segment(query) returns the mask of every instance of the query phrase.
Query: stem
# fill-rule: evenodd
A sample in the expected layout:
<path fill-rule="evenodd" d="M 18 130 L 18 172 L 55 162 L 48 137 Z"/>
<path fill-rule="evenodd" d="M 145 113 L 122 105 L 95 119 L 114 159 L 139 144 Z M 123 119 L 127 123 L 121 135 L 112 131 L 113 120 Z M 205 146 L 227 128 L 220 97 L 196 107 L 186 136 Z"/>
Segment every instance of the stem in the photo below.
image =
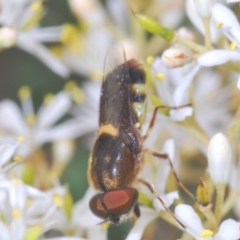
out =
<path fill-rule="evenodd" d="M 201 206 L 200 205 L 199 210 L 203 213 L 207 220 L 207 222 L 205 226 L 206 227 L 211 230 L 211 231 L 216 232 L 216 231 L 218 228 L 218 224 L 214 215 L 211 209 L 212 205 L 213 204 L 209 204 L 209 206 L 205 207 Z"/>
<path fill-rule="evenodd" d="M 210 18 L 208 17 L 209 18 L 204 18 L 203 21 L 204 26 L 205 30 L 205 47 L 208 49 L 212 49 L 211 36 L 210 22 Z"/>
<path fill-rule="evenodd" d="M 221 217 L 221 212 L 223 204 L 225 191 L 226 185 L 227 184 L 216 184 L 216 198 L 217 196 L 216 201 L 215 212 L 215 216 L 217 223 L 220 223 Z"/>
<path fill-rule="evenodd" d="M 230 142 L 231 143 L 235 142 L 239 136 L 240 130 L 240 107 L 239 107 L 233 119 L 232 120 L 232 121 L 229 126 L 227 132 L 227 136 Z"/>
<path fill-rule="evenodd" d="M 207 51 L 208 49 L 204 47 L 203 46 L 193 42 L 177 36 L 175 36 L 175 39 L 171 42 L 174 43 L 178 43 L 194 51 L 194 52 L 203 53 Z"/>
<path fill-rule="evenodd" d="M 239 196 L 240 192 L 239 194 L 239 191 L 235 190 L 230 190 L 230 192 L 225 202 L 224 203 L 221 213 L 221 217 L 224 217 L 228 212 L 229 214 L 230 209 L 231 211 L 236 202 L 236 200 Z"/>

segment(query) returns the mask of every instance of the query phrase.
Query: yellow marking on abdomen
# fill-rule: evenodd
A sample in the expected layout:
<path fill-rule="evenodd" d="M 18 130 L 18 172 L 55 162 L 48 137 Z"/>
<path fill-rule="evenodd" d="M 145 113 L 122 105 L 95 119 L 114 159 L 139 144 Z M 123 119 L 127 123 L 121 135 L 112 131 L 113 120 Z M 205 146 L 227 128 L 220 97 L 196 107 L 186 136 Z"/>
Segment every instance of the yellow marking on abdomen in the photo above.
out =
<path fill-rule="evenodd" d="M 114 126 L 110 124 L 105 124 L 107 125 L 101 125 L 99 130 L 98 132 L 98 136 L 99 136 L 103 133 L 110 134 L 108 135 L 114 136 L 118 136 L 119 134 L 119 129 L 114 127 Z"/>

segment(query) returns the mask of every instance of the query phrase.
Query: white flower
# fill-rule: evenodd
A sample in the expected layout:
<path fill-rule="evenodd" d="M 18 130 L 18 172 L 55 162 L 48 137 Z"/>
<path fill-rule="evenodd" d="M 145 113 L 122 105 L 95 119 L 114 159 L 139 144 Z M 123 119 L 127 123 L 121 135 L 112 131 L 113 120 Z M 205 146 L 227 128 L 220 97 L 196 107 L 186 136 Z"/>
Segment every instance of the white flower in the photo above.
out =
<path fill-rule="evenodd" d="M 232 117 L 230 113 L 229 106 L 229 102 L 231 98 L 231 88 L 228 86 L 222 87 L 222 76 L 217 72 L 210 68 L 202 68 L 199 73 L 194 83 L 193 99 L 194 105 L 194 111 L 196 119 L 204 131 L 209 137 L 213 135 L 219 131 L 224 132 Z"/>
<path fill-rule="evenodd" d="M 236 17 L 232 11 L 228 8 L 222 4 L 218 3 L 216 4 L 215 4 L 212 10 L 213 20 L 214 18 L 215 23 L 221 23 L 221 27 L 220 29 L 225 36 L 232 42 L 235 43 L 235 47 L 236 47 L 235 51 L 232 50 L 218 49 L 210 51 L 201 55 L 197 60 L 200 65 L 209 67 L 223 64 L 229 61 L 240 61 L 240 26 L 238 21 Z M 240 84 L 238 80 L 238 88 Z"/>
<path fill-rule="evenodd" d="M 205 28 L 202 20 L 198 14 L 196 7 L 194 3 L 194 0 L 186 0 L 186 12 L 188 17 L 193 24 L 196 28 L 198 30 L 199 30 L 202 35 L 205 35 Z M 217 28 L 216 29 L 216 25 L 214 22 L 212 18 L 211 19 L 210 23 L 211 31 L 211 38 L 213 43 L 216 43 L 219 37 L 219 32 Z M 210 7 L 209 5 L 208 9 Z M 213 0 L 208 0 L 211 1 Z M 213 9 L 212 7 L 211 10 Z"/>
<path fill-rule="evenodd" d="M 200 237 L 202 236 L 200 235 L 204 233 L 204 229 L 203 227 L 200 219 L 196 212 L 194 211 L 192 207 L 183 204 L 179 204 L 176 208 L 175 211 L 175 215 L 187 226 L 186 231 L 191 235 L 197 240 L 226 240 L 224 239 L 231 240 L 238 240 L 240 237 L 240 226 L 238 222 L 232 219 L 228 219 L 222 222 L 220 226 L 219 231 L 212 237 L 213 236 L 205 237 Z"/>
<path fill-rule="evenodd" d="M 33 55 L 42 61 L 48 67 L 57 74 L 63 77 L 67 77 L 69 75 L 69 71 L 66 66 L 49 51 L 42 43 L 49 42 L 54 42 L 59 41 L 61 32 L 61 27 L 52 27 L 40 28 L 38 24 L 43 15 L 43 10 L 42 1 L 30 0 L 2 0 L 1 4 L 0 23 L 2 27 L 0 30 L 0 40 L 1 48 L 5 47 L 10 47 L 13 45 L 15 45 L 21 49 Z"/>
<path fill-rule="evenodd" d="M 156 58 L 153 64 L 153 75 L 156 79 L 161 73 L 163 80 L 155 81 L 156 89 L 159 95 L 159 97 L 165 105 L 170 106 L 178 106 L 190 103 L 189 102 L 188 97 L 188 89 L 200 67 L 198 64 L 193 63 L 180 68 L 172 69 L 167 69 L 165 66 L 164 67 L 160 58 Z M 192 107 L 186 107 L 176 110 L 170 110 L 170 116 L 173 120 L 178 121 L 182 121 L 188 116 L 192 116 Z"/>
<path fill-rule="evenodd" d="M 19 109 L 17 105 L 11 100 L 5 100 L 0 103 L 0 128 L 4 134 L 16 138 L 20 136 L 24 136 L 24 140 L 18 150 L 18 152 L 21 156 L 26 157 L 36 148 L 47 142 L 53 142 L 60 139 L 67 138 L 74 138 L 78 136 L 83 128 L 76 119 L 72 118 L 60 124 L 56 124 L 69 110 L 71 106 L 71 98 L 69 94 L 65 92 L 58 93 L 55 97 L 51 97 L 49 101 L 44 103 L 40 108 L 36 116 L 35 115 L 29 89 L 25 89 L 27 94 L 21 98 L 22 102 L 23 114 Z"/>

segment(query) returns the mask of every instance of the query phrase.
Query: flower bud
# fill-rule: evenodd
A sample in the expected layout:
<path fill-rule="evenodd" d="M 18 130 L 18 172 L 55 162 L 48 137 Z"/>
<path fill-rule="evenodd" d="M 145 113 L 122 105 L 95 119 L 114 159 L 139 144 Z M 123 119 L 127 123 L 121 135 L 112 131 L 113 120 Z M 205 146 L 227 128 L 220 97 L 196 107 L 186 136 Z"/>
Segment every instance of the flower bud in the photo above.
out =
<path fill-rule="evenodd" d="M 201 18 L 207 18 L 211 16 L 212 0 L 194 0 L 196 9 L 198 14 Z"/>
<path fill-rule="evenodd" d="M 162 57 L 162 61 L 164 65 L 168 68 L 174 68 L 183 66 L 188 63 L 191 62 L 192 58 L 192 52 L 187 49 L 183 47 L 178 46 L 174 46 L 170 48 L 163 52 Z"/>
<path fill-rule="evenodd" d="M 160 36 L 165 39 L 165 40 L 170 41 L 172 40 L 175 34 L 173 30 L 169 29 L 166 28 L 159 24 L 158 22 L 151 18 L 147 16 L 142 14 L 134 13 L 134 15 L 139 24 L 146 30 L 152 33 Z"/>
<path fill-rule="evenodd" d="M 10 27 L 4 26 L 6 27 L 1 27 L 0 30 L 0 48 L 8 48 L 13 46 L 14 45 L 15 45 L 17 37 L 17 33 L 16 33 L 15 29 L 14 29 Z"/>
<path fill-rule="evenodd" d="M 196 40 L 194 35 L 190 30 L 185 27 L 182 27 L 177 30 L 177 35 L 182 38 L 192 41 L 195 41 Z"/>
<path fill-rule="evenodd" d="M 209 171 L 211 178 L 215 184 L 226 184 L 228 181 L 230 174 L 231 167 L 232 161 L 232 153 L 230 144 L 228 140 L 222 133 L 217 133 L 219 134 L 214 135 L 210 141 L 208 147 L 207 155 L 208 157 L 208 165 Z"/>

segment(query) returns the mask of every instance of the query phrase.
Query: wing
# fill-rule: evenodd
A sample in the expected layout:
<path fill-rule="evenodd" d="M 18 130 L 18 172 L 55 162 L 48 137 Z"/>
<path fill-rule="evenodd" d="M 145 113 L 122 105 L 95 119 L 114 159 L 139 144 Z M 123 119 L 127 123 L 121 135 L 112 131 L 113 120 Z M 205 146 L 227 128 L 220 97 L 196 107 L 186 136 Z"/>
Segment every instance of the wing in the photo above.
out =
<path fill-rule="evenodd" d="M 101 92 L 100 105 L 100 112 L 99 125 L 111 125 L 115 128 L 123 127 L 133 123 L 135 115 L 132 108 L 131 97 L 131 90 L 128 61 L 127 63 L 124 49 L 122 44 L 115 44 L 108 49 L 105 59 L 104 68 L 104 75 Z"/>

